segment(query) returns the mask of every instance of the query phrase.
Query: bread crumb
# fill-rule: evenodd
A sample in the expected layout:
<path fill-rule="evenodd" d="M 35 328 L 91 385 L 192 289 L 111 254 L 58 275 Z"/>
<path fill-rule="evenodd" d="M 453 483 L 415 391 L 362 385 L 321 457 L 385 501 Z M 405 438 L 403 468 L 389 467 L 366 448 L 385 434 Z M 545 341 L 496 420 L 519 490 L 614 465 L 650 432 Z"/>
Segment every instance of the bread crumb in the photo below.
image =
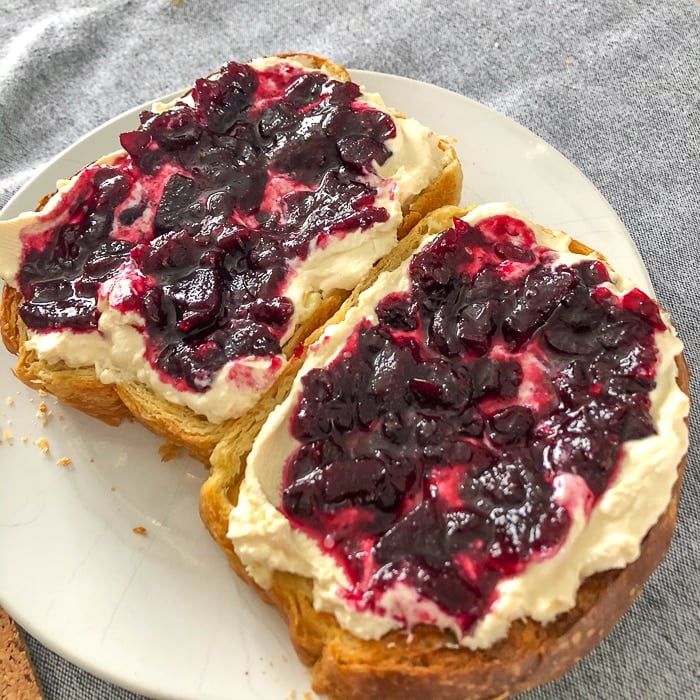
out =
<path fill-rule="evenodd" d="M 89 461 L 90 463 L 94 463 L 95 461 L 95 459 L 94 458 L 90 458 Z"/>
<path fill-rule="evenodd" d="M 172 460 L 179 456 L 180 451 L 180 447 L 171 442 L 165 442 L 160 446 L 158 451 L 162 462 L 167 462 Z"/>
<path fill-rule="evenodd" d="M 27 443 L 28 441 L 28 437 L 26 436 L 21 436 L 21 440 L 23 443 Z"/>
<path fill-rule="evenodd" d="M 6 430 L 5 430 L 2 435 L 3 439 L 9 442 L 13 441 L 13 435 L 10 431 Z"/>
<path fill-rule="evenodd" d="M 43 397 L 48 396 L 48 392 L 44 389 L 42 388 L 37 389 L 39 396 Z"/>
<path fill-rule="evenodd" d="M 65 418 L 64 414 L 58 414 L 57 417 L 59 421 L 65 420 L 63 419 Z"/>
<path fill-rule="evenodd" d="M 7 396 L 6 399 L 6 403 L 9 407 L 10 406 L 14 405 L 14 400 L 11 396 Z"/>
<path fill-rule="evenodd" d="M 44 437 L 40 437 L 42 438 L 37 439 L 34 444 L 38 446 L 42 453 L 46 454 L 49 450 L 49 445 L 48 440 Z"/>
<path fill-rule="evenodd" d="M 566 65 L 572 65 L 573 63 L 572 59 L 568 58 L 564 61 Z"/>
<path fill-rule="evenodd" d="M 45 402 L 41 401 L 38 407 L 38 410 L 35 417 L 42 419 L 42 426 L 46 427 L 48 420 L 51 415 L 51 411 L 47 406 Z"/>
<path fill-rule="evenodd" d="M 294 690 L 292 690 L 288 693 L 287 700 L 296 700 L 297 696 L 296 691 Z"/>
<path fill-rule="evenodd" d="M 115 486 L 113 486 L 109 489 L 113 492 L 117 492 L 115 491 L 117 490 Z"/>
<path fill-rule="evenodd" d="M 304 700 L 313 700 L 311 693 L 307 691 L 307 692 L 304 693 Z"/>
<path fill-rule="evenodd" d="M 148 529 L 142 526 L 138 526 L 133 528 L 133 532 L 138 535 L 145 536 L 148 534 Z"/>
<path fill-rule="evenodd" d="M 173 7 L 180 8 L 184 5 L 184 0 L 171 0 L 171 3 Z"/>
<path fill-rule="evenodd" d="M 72 459 L 68 457 L 62 457 L 57 461 L 57 465 L 67 467 L 71 465 L 72 463 Z"/>

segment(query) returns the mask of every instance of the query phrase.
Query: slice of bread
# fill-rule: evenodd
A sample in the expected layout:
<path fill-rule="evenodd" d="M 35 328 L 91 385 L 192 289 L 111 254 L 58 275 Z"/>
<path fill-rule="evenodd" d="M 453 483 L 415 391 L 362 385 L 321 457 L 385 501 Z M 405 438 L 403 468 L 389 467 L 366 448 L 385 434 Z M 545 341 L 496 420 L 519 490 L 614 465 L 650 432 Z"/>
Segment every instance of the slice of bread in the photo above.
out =
<path fill-rule="evenodd" d="M 230 513 L 237 503 L 249 453 L 269 414 L 289 393 L 311 343 L 325 335 L 322 328 L 307 340 L 305 353 L 295 359 L 253 412 L 236 422 L 212 454 L 212 470 L 201 491 L 200 510 L 205 525 L 225 553 L 237 575 L 256 590 L 263 601 L 276 607 L 288 623 L 291 640 L 301 660 L 312 668 L 313 688 L 332 699 L 393 698 L 477 699 L 504 698 L 560 677 L 605 637 L 641 591 L 644 582 L 665 557 L 674 531 L 685 457 L 677 464 L 675 485 L 665 510 L 643 539 L 639 556 L 625 566 L 588 575 L 579 587 L 574 604 L 546 624 L 528 618 L 512 621 L 506 636 L 486 648 L 471 649 L 458 646 L 453 635 L 431 625 L 416 625 L 412 630 L 393 630 L 376 639 L 362 639 L 341 625 L 332 613 L 319 611 L 314 605 L 314 582 L 309 578 L 287 571 L 273 570 L 267 586 L 258 585 L 239 557 L 228 536 Z M 450 228 L 453 217 L 463 217 L 468 210 L 446 207 L 425 218 L 361 283 L 326 326 L 341 322 L 356 304 L 362 291 L 371 287 L 381 272 L 395 269 L 416 250 L 425 236 Z M 676 358 L 678 387 L 687 395 L 689 376 L 681 354 Z M 585 256 L 593 251 L 572 239 L 568 250 Z"/>
<path fill-rule="evenodd" d="M 193 456 L 206 462 L 213 447 L 229 430 L 233 419 L 215 422 L 187 407 L 166 399 L 144 383 L 130 380 L 107 384 L 100 382 L 91 366 L 73 366 L 80 363 L 44 359 L 27 346 L 28 331 L 17 313 L 22 301 L 21 292 L 5 284 L 0 309 L 0 328 L 6 347 L 18 356 L 16 371 L 18 378 L 33 388 L 48 391 L 73 407 L 113 425 L 128 417 L 133 417 L 167 440 L 186 447 Z M 407 199 L 403 206 L 403 219 L 398 224 L 395 237 L 400 240 L 421 217 L 439 206 L 457 203 L 461 194 L 462 172 L 455 151 L 444 138 L 437 142 L 441 153 L 439 171 L 421 191 Z M 302 341 L 336 311 L 349 292 L 341 288 L 328 290 L 310 312 L 301 317 L 295 330 L 282 346 L 283 354 L 289 359 Z M 292 60 L 314 71 L 322 71 L 334 80 L 345 82 L 351 79 L 345 68 L 326 59 L 308 54 L 285 54 L 277 58 Z M 368 259 L 363 274 L 373 264 L 372 243 L 368 241 Z M 51 198 L 47 197 L 40 203 L 40 209 L 51 204 Z M 404 116 L 390 110 L 395 120 L 403 120 Z M 4 224 L 0 221 L 0 235 L 5 235 Z"/>

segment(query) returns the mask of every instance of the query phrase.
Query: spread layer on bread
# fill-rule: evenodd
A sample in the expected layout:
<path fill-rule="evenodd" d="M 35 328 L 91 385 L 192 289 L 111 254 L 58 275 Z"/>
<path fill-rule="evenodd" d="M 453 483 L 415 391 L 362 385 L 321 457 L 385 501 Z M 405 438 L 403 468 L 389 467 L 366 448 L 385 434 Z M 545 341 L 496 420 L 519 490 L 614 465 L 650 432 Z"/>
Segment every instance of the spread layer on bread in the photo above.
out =
<path fill-rule="evenodd" d="M 437 134 L 385 107 L 380 97 L 302 60 L 276 57 L 244 64 L 230 63 L 214 75 L 197 81 L 192 91 L 174 103 L 142 113 L 140 129 L 121 135 L 123 149 L 89 166 L 68 181 L 63 181 L 41 210 L 0 223 L 0 235 L 18 244 L 0 248 L 0 277 L 23 294 L 19 314 L 28 330 L 26 345 L 44 361 L 76 367 L 93 366 L 104 383 L 139 381 L 157 395 L 217 422 L 243 414 L 274 381 L 294 348 L 287 345 L 299 324 L 310 317 L 328 292 L 352 289 L 372 265 L 395 245 L 398 229 L 408 205 L 440 172 L 446 157 Z"/>
<path fill-rule="evenodd" d="M 485 648 L 506 635 L 513 620 L 527 617 L 545 623 L 574 606 L 580 582 L 598 571 L 623 567 L 638 557 L 642 540 L 667 506 L 687 442 L 688 398 L 676 385 L 676 360 L 683 348 L 667 317 L 652 300 L 596 257 L 571 252 L 571 238 L 538 226 L 507 205 L 483 205 L 439 234 L 428 236 L 413 255 L 366 289 L 340 322 L 330 325 L 310 349 L 286 399 L 272 411 L 252 446 L 236 504 L 230 512 L 228 534 L 237 555 L 258 585 L 269 588 L 274 571 L 292 572 L 312 580 L 314 608 L 334 614 L 340 624 L 361 639 L 377 639 L 389 631 L 429 623 L 451 632 L 456 643 L 469 648 Z"/>

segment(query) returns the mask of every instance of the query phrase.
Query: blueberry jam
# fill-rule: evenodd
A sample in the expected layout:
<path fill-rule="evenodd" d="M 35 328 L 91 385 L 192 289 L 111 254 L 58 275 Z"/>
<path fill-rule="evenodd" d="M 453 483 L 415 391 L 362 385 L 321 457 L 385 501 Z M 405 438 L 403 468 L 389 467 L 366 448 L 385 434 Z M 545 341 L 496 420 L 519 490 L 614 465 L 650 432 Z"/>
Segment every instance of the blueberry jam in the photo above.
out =
<path fill-rule="evenodd" d="M 605 265 L 589 259 L 567 266 L 557 261 L 557 254 L 536 244 L 532 231 L 520 221 L 500 214 L 472 226 L 459 220 L 416 255 L 409 266 L 410 290 L 385 296 L 376 307 L 378 323 L 363 322 L 353 331 L 342 350 L 327 367 L 307 372 L 290 432 L 300 445 L 284 468 L 280 510 L 344 568 L 351 586 L 344 594 L 354 608 L 382 613 L 381 594 L 403 583 L 453 617 L 465 635 L 492 605 L 499 580 L 522 571 L 527 563 L 555 555 L 571 525 L 566 503 L 555 497 L 555 477 L 566 474 L 580 477 L 588 510 L 603 493 L 621 461 L 621 443 L 653 434 L 649 393 L 654 386 L 657 354 L 653 333 L 664 328 L 656 305 L 638 289 L 616 297 L 604 286 L 610 280 Z"/>
<path fill-rule="evenodd" d="M 100 313 L 97 304 L 102 285 L 120 275 L 129 279 L 129 293 L 109 302 L 121 312 L 136 311 L 144 317 L 148 358 L 166 380 L 196 391 L 208 388 L 215 372 L 229 360 L 243 355 L 276 355 L 295 311 L 283 291 L 291 261 L 305 259 L 312 245 L 324 246 L 330 235 L 341 237 L 351 230 L 365 230 L 388 219 L 388 211 L 375 205 L 380 179 L 375 170 L 391 155 L 386 142 L 397 134 L 392 118 L 361 101 L 359 86 L 284 63 L 260 70 L 232 62 L 211 79 L 198 79 L 191 94 L 193 106 L 181 101 L 163 113 L 143 112 L 140 129 L 120 135 L 126 154 L 111 164 L 93 165 L 82 171 L 59 215 L 60 223 L 42 236 L 28 237 L 19 277 L 22 320 L 34 330 L 95 331 Z"/>

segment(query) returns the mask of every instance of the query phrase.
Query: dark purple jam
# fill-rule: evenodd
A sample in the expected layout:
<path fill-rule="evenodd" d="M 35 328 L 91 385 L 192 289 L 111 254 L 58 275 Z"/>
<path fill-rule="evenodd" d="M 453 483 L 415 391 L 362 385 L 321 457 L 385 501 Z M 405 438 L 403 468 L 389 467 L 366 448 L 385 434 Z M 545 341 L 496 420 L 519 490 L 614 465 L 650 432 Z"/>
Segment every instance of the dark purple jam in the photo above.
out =
<path fill-rule="evenodd" d="M 455 618 L 465 634 L 491 606 L 499 579 L 521 572 L 528 562 L 554 555 L 568 533 L 570 518 L 565 504 L 553 501 L 555 476 L 566 473 L 576 474 L 587 484 L 589 508 L 605 490 L 621 460 L 621 443 L 653 434 L 649 394 L 655 383 L 655 331 L 664 327 L 655 304 L 638 289 L 616 298 L 602 285 L 610 279 L 603 263 L 588 260 L 568 267 L 535 242 L 532 231 L 519 220 L 497 215 L 473 227 L 460 220 L 414 257 L 409 269 L 410 291 L 388 295 L 376 306 L 378 324 L 362 323 L 355 329 L 344 349 L 328 367 L 307 373 L 291 432 L 301 445 L 285 467 L 281 509 L 293 523 L 319 542 L 346 571 L 352 587 L 345 593 L 355 607 L 381 612 L 380 593 L 402 582 Z"/>
<path fill-rule="evenodd" d="M 311 244 L 324 245 L 330 235 L 342 237 L 347 230 L 364 230 L 388 218 L 387 210 L 375 206 L 377 190 L 367 184 L 368 176 L 391 155 L 385 143 L 396 134 L 393 119 L 359 101 L 359 86 L 285 64 L 258 71 L 247 65 L 230 62 L 215 78 L 198 80 L 192 93 L 194 107 L 181 102 L 161 114 L 143 112 L 140 129 L 120 135 L 127 154 L 112 165 L 91 166 L 81 173 L 70 201 L 62 203 L 63 222 L 41 238 L 28 239 L 19 278 L 22 295 L 21 317 L 32 330 L 96 331 L 98 290 L 126 263 L 132 283 L 132 296 L 119 300 L 118 311 L 137 311 L 145 317 L 148 358 L 167 378 L 194 390 L 207 389 L 215 372 L 227 361 L 242 355 L 277 355 L 294 310 L 282 291 L 291 261 L 307 257 Z"/>

